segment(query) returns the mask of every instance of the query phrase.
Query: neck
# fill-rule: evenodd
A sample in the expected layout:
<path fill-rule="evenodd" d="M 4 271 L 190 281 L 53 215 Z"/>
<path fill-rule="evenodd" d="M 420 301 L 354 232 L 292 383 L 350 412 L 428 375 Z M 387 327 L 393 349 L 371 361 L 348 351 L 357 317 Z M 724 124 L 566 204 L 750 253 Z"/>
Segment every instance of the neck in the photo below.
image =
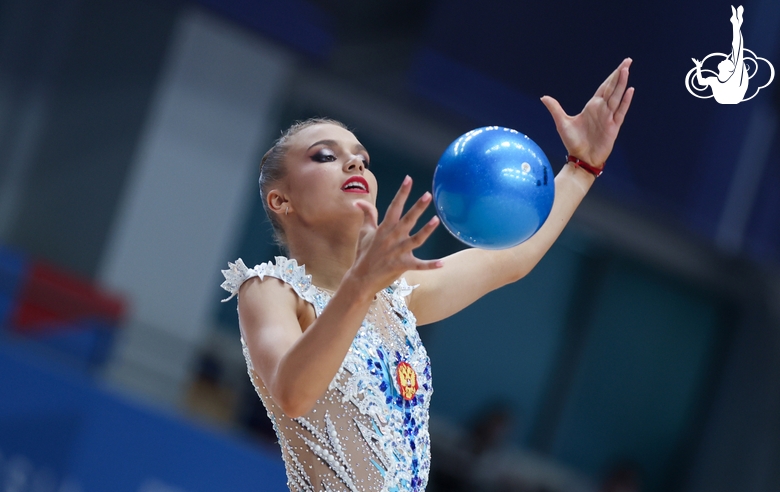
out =
<path fill-rule="evenodd" d="M 357 241 L 357 234 L 350 234 L 346 231 L 342 230 L 334 234 L 319 234 L 314 231 L 309 230 L 301 234 L 287 237 L 290 257 L 296 259 L 299 265 L 305 265 L 307 274 L 311 275 L 313 284 L 325 290 L 336 291 L 346 273 L 352 266 L 356 257 Z"/>

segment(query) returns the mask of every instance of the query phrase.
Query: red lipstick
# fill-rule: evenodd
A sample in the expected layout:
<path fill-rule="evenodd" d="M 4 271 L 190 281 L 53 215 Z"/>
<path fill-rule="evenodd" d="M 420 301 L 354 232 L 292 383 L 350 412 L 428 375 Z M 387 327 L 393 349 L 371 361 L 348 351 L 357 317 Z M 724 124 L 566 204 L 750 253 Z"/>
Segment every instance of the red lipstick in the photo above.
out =
<path fill-rule="evenodd" d="M 360 193 L 369 194 L 369 187 L 367 181 L 361 176 L 352 176 L 344 182 L 341 188 L 343 192 L 356 193 Z"/>

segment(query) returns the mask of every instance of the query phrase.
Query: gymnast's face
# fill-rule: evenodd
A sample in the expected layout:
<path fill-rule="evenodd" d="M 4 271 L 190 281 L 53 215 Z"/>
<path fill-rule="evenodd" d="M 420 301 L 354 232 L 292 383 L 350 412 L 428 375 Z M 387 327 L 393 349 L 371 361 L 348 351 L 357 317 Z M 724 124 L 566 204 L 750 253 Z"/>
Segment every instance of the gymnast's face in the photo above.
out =
<path fill-rule="evenodd" d="M 724 82 L 733 74 L 734 70 L 734 64 L 730 60 L 726 59 L 718 64 L 719 73 L 718 76 L 719 81 Z"/>
<path fill-rule="evenodd" d="M 321 225 L 338 227 L 353 223 L 358 227 L 362 224 L 363 212 L 353 205 L 356 200 L 364 200 L 375 206 L 377 191 L 377 180 L 369 168 L 369 155 L 353 133 L 339 126 L 330 124 L 318 124 L 303 129 L 291 137 L 285 159 L 287 170 L 284 187 L 289 200 L 290 212 L 287 218 L 295 217 L 295 221 L 307 226 Z"/>

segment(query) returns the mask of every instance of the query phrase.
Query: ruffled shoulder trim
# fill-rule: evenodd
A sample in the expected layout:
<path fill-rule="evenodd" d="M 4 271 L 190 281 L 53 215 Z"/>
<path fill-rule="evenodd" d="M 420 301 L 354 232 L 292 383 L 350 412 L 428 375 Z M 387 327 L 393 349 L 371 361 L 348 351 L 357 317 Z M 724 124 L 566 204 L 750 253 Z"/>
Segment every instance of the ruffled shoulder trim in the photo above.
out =
<path fill-rule="evenodd" d="M 221 302 L 226 302 L 236 296 L 237 296 L 240 286 L 247 280 L 258 275 L 253 269 L 248 269 L 240 257 L 235 263 L 228 262 L 228 270 L 221 270 L 221 271 L 226 280 L 219 286 L 231 294 L 228 298 L 222 300 Z"/>
<path fill-rule="evenodd" d="M 238 295 L 241 285 L 250 278 L 257 277 L 263 280 L 265 276 L 274 277 L 290 285 L 299 297 L 315 306 L 317 317 L 330 299 L 330 294 L 312 284 L 310 275 L 305 274 L 305 265 L 298 265 L 296 259 L 289 259 L 283 256 L 276 256 L 273 262 L 262 263 L 252 268 L 248 268 L 240 257 L 235 263 L 228 263 L 229 268 L 221 271 L 226 279 L 220 286 L 231 295 L 221 302 L 226 302 Z M 409 317 L 410 313 L 406 307 L 406 298 L 418 285 L 410 286 L 404 278 L 400 278 L 386 289 L 391 298 L 393 307 L 401 314 Z"/>
<path fill-rule="evenodd" d="M 221 300 L 227 302 L 238 294 L 240 286 L 247 280 L 253 277 L 259 277 L 262 281 L 266 275 L 279 279 L 291 286 L 298 296 L 314 305 L 317 309 L 318 313 L 328 300 L 328 294 L 312 285 L 311 280 L 311 275 L 306 275 L 304 265 L 298 265 L 296 259 L 289 259 L 283 256 L 276 256 L 273 262 L 268 262 L 257 265 L 253 268 L 248 268 L 240 258 L 234 263 L 228 263 L 229 269 L 221 271 L 226 279 L 220 286 L 231 294 L 228 298 Z"/>

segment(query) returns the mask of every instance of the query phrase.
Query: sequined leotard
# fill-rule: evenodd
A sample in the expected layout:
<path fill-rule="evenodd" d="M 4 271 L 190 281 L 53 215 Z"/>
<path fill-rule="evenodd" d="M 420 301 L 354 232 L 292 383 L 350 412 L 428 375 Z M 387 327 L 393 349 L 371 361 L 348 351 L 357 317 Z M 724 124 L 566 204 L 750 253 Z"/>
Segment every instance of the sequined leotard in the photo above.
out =
<path fill-rule="evenodd" d="M 430 464 L 430 442 L 428 429 L 429 401 L 432 392 L 430 362 L 416 329 L 416 321 L 403 299 L 414 289 L 401 279 L 380 293 L 371 306 L 338 372 L 323 395 L 308 414 L 298 418 L 287 417 L 275 402 L 254 369 L 242 336 L 242 344 L 250 378 L 272 421 L 280 444 L 290 491 L 324 491 L 379 492 L 423 491 L 427 482 Z M 305 274 L 304 266 L 284 257 L 276 257 L 274 261 L 247 268 L 241 259 L 229 264 L 229 270 L 223 270 L 226 280 L 221 286 L 235 297 L 243 281 L 253 277 L 275 277 L 290 285 L 299 297 L 312 304 L 318 317 L 330 299 L 329 293 L 311 284 L 311 276 Z"/>

